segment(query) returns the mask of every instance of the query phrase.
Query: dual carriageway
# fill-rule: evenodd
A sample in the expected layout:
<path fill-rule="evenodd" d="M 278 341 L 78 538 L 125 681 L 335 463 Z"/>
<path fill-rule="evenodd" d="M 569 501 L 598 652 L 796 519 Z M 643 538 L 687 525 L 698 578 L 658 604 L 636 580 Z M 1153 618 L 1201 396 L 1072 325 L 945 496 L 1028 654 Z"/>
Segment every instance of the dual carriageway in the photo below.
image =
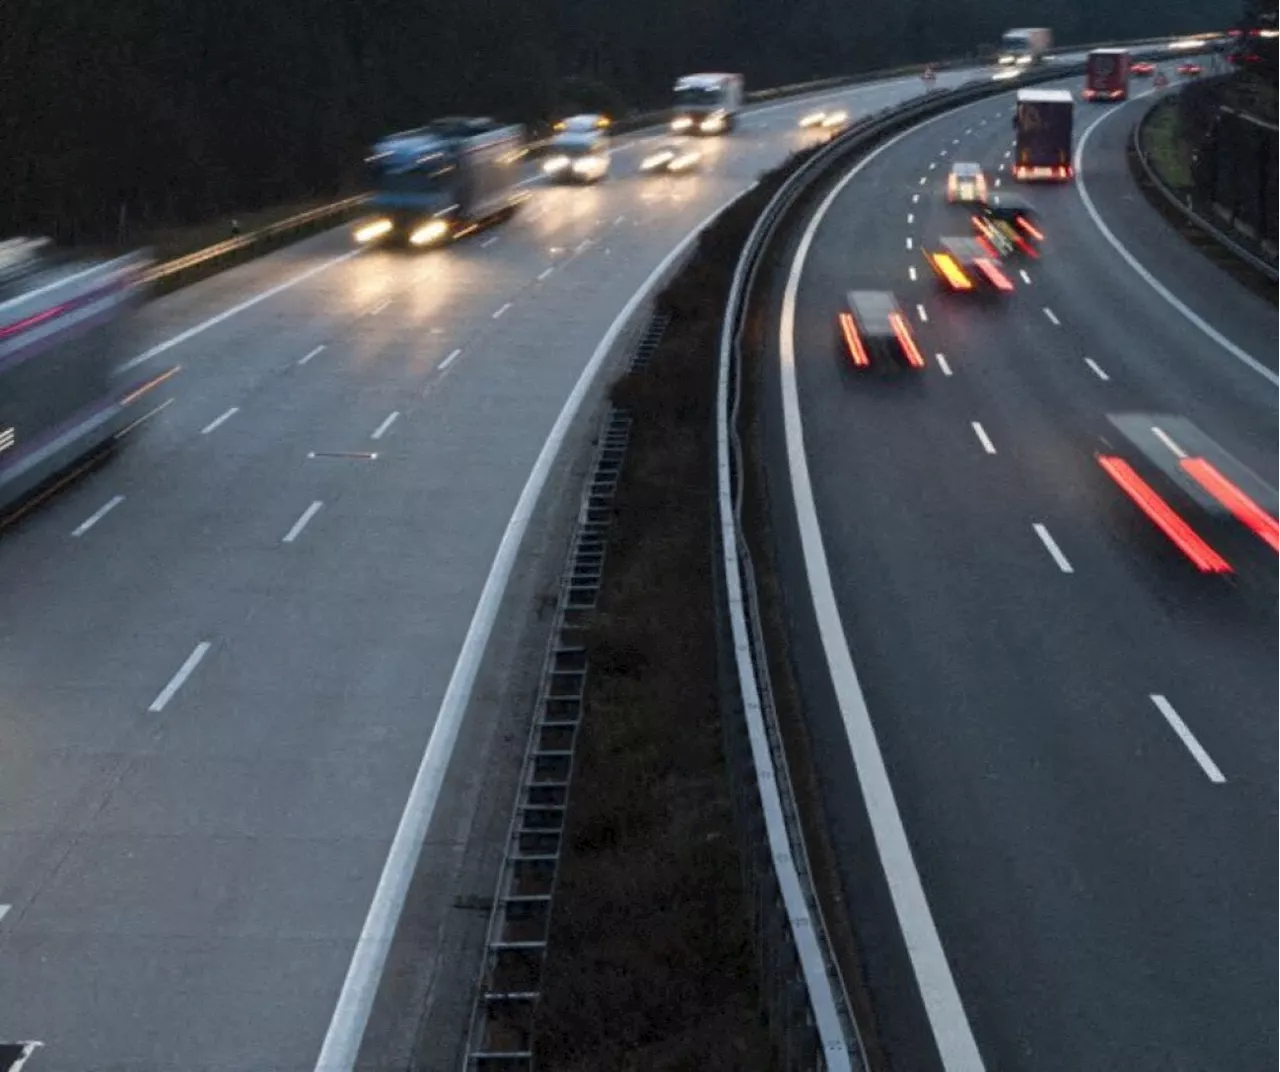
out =
<path fill-rule="evenodd" d="M 155 302 L 142 312 L 136 366 L 175 370 L 119 459 L 63 492 L 6 534 L 0 564 L 8 611 L 0 627 L 5 747 L 0 774 L 0 1037 L 41 1040 L 40 1068 L 312 1069 L 322 1044 L 362 1026 L 333 1015 L 341 993 L 377 987 L 356 953 L 391 936 L 370 910 L 381 876 L 408 885 L 414 861 L 387 860 L 438 715 L 495 703 L 466 677 L 482 655 L 473 618 L 496 615 L 512 550 L 529 519 L 528 480 L 545 472 L 581 378 L 598 371 L 624 308 L 700 224 L 808 137 L 796 125 L 812 98 L 751 109 L 732 138 L 707 143 L 701 172 L 672 179 L 634 178 L 648 140 L 618 139 L 613 179 L 589 189 L 542 188 L 515 220 L 432 257 L 352 249 L 345 231 L 322 236 Z M 776 304 L 779 406 L 765 417 L 775 479 L 809 470 L 789 525 L 820 536 L 827 568 L 816 571 L 798 539 L 782 558 L 807 644 L 801 670 L 823 759 L 822 781 L 848 902 L 868 908 L 857 924 L 888 1047 L 909 1067 L 952 1067 L 966 1030 L 990 1067 L 1252 1067 L 1274 1049 L 1275 596 L 1250 585 L 1209 591 L 1134 530 L 1091 456 L 1109 413 L 1160 413 L 1187 419 L 1256 474 L 1275 473 L 1275 314 L 1181 246 L 1129 184 L 1123 154 L 1129 105 L 1082 123 L 1081 186 L 1033 190 L 1048 247 L 998 311 L 941 298 L 914 245 L 952 230 L 941 184 L 957 154 L 1004 174 L 1011 98 L 999 97 L 920 126 L 866 162 L 815 223 Z M 474 980 L 448 921 L 456 897 L 493 890 L 478 837 L 504 746 L 489 709 L 436 758 L 431 822 L 406 920 L 434 944 L 412 971 L 391 952 L 392 981 L 375 1008 L 365 1056 L 401 1060 L 415 1041 L 406 993 L 428 1008 Z M 873 868 L 875 812 L 866 810 L 825 653 L 839 643 L 852 655 L 952 983 L 963 1015 L 938 1031 L 935 980 L 919 977 L 894 922 L 914 934 Z M 832 351 L 831 320 L 844 292 L 861 281 L 907 295 L 930 364 L 917 384 L 851 383 Z M 825 94 L 857 117 L 920 93 L 916 77 Z M 825 582 L 839 611 L 837 636 L 805 610 L 806 594 Z M 1255 369 L 1187 319 L 1179 304 L 1261 366 Z M 1174 305 L 1117 252 L 1116 244 L 1156 277 Z M 941 73 L 941 89 L 973 74 Z"/>

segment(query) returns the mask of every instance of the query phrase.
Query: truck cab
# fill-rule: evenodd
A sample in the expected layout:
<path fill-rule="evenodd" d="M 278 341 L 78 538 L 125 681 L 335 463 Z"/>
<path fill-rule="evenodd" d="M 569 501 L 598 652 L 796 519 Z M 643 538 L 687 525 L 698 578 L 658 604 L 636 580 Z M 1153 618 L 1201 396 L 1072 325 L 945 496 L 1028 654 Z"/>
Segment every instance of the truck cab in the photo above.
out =
<path fill-rule="evenodd" d="M 1047 28 L 1017 28 L 1006 31 L 1002 36 L 998 62 L 1001 66 L 1029 66 L 1040 62 L 1052 45 L 1052 32 Z"/>
<path fill-rule="evenodd" d="M 722 134 L 734 128 L 743 102 L 743 79 L 741 74 L 708 73 L 690 75 L 679 78 L 674 85 L 674 104 L 671 128 L 676 133 Z"/>
<path fill-rule="evenodd" d="M 1090 51 L 1086 63 L 1085 85 L 1081 95 L 1087 101 L 1122 101 L 1128 98 L 1128 83 L 1130 72 L 1130 56 L 1127 50 L 1122 48 L 1101 48 Z"/>

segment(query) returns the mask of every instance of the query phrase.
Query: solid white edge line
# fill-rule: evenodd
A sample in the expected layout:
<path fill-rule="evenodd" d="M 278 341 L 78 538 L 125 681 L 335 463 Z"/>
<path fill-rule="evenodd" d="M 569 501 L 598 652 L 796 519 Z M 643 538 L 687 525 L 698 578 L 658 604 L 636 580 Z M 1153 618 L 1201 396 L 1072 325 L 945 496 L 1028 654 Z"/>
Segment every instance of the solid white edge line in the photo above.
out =
<path fill-rule="evenodd" d="M 939 352 L 935 354 L 935 358 L 944 375 L 951 376 L 952 372 L 951 368 L 944 354 Z"/>
<path fill-rule="evenodd" d="M 1219 784 L 1226 782 L 1225 777 L 1212 759 L 1180 717 L 1166 697 L 1160 694 L 1150 694 L 1151 700 L 1188 750 L 1211 782 Z"/>
<path fill-rule="evenodd" d="M 321 263 L 277 285 L 259 293 L 145 351 L 122 365 L 117 371 L 122 372 L 128 371 L 189 339 L 274 296 L 292 288 L 335 266 L 360 255 L 365 252 L 366 247 L 360 247 Z"/>
<path fill-rule="evenodd" d="M 297 365 L 305 365 L 313 358 L 320 353 L 326 348 L 325 344 L 320 344 L 297 361 Z"/>
<path fill-rule="evenodd" d="M 212 644 L 207 641 L 201 641 L 195 647 L 179 669 L 149 707 L 149 711 L 155 713 L 161 712 L 168 703 L 190 676 L 205 656 Z"/>
<path fill-rule="evenodd" d="M 883 143 L 857 163 L 826 196 L 811 217 L 794 256 L 783 299 L 780 333 L 780 376 L 787 453 L 804 563 L 823 649 L 880 860 L 931 1030 L 946 1072 L 980 1072 L 985 1068 L 944 950 L 917 869 L 851 653 L 833 588 L 808 465 L 796 376 L 795 329 L 797 296 L 806 258 L 819 226 L 837 197 L 867 164 L 908 136 L 941 119 L 956 117 L 955 110 L 922 122 Z"/>
<path fill-rule="evenodd" d="M 88 518 L 73 530 L 71 535 L 78 538 L 90 529 L 108 513 L 124 500 L 124 495 L 116 495 L 96 511 Z"/>
<path fill-rule="evenodd" d="M 1043 544 L 1061 571 L 1068 574 L 1075 573 L 1070 562 L 1061 550 L 1045 525 L 1038 523 L 1033 523 L 1033 528 Z"/>
<path fill-rule="evenodd" d="M 460 347 L 450 352 L 441 362 L 439 367 L 441 371 L 447 370 L 461 355 L 463 351 Z"/>
<path fill-rule="evenodd" d="M 705 227 L 741 195 L 736 193 L 710 214 L 673 247 L 624 306 L 596 348 L 564 404 L 534 464 L 504 532 L 448 684 L 352 956 L 315 1067 L 315 1072 L 350 1072 L 354 1067 L 384 966 L 425 837 L 431 823 L 487 644 L 533 513 L 569 431 L 620 334 L 664 274 L 692 244 Z"/>
<path fill-rule="evenodd" d="M 1105 382 L 1109 381 L 1110 377 L 1098 364 L 1094 359 L 1085 356 L 1084 362 L 1101 380 Z"/>
<path fill-rule="evenodd" d="M 371 439 L 380 440 L 400 416 L 398 411 L 392 411 L 380 424 L 371 435 Z"/>
<path fill-rule="evenodd" d="M 239 411 L 238 407 L 233 406 L 226 411 L 207 425 L 201 431 L 201 435 L 208 435 L 219 427 Z"/>
<path fill-rule="evenodd" d="M 1084 130 L 1077 144 L 1074 157 L 1075 185 L 1087 212 L 1102 235 L 1129 266 L 1171 306 L 1207 337 L 1273 385 L 1280 386 L 1280 377 L 1215 329 L 1181 301 L 1146 269 L 1104 223 L 1087 189 L 1082 164 L 1083 152 L 1092 133 L 1104 120 L 1122 111 L 1124 107 L 1105 111 Z M 1144 93 L 1132 99 L 1136 100 L 1148 94 Z"/>
<path fill-rule="evenodd" d="M 323 505 L 322 501 L 313 501 L 282 539 L 282 543 L 291 543 L 295 541 L 309 522 Z"/>
<path fill-rule="evenodd" d="M 985 452 L 992 455 L 997 453 L 993 443 L 981 423 L 977 421 L 972 421 L 971 425 Z"/>

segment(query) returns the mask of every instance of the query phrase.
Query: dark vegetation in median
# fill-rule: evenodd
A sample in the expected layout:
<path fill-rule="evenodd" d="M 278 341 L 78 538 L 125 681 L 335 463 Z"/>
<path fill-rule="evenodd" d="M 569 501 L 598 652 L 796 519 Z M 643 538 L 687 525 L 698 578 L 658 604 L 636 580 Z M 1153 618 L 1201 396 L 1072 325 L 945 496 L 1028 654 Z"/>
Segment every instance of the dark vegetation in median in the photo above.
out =
<path fill-rule="evenodd" d="M 705 232 L 691 261 L 657 300 L 673 316 L 662 342 L 646 368 L 626 374 L 613 388 L 612 401 L 632 413 L 632 435 L 618 491 L 598 611 L 588 631 L 590 666 L 568 821 L 569 837 L 555 905 L 536 1048 L 541 1068 L 564 1071 L 692 1069 L 745 1072 L 772 1067 L 767 1035 L 760 1021 L 756 974 L 724 755 L 719 697 L 712 561 L 715 487 L 713 416 L 720 321 L 737 257 L 752 224 L 786 169 L 778 169 Z"/>

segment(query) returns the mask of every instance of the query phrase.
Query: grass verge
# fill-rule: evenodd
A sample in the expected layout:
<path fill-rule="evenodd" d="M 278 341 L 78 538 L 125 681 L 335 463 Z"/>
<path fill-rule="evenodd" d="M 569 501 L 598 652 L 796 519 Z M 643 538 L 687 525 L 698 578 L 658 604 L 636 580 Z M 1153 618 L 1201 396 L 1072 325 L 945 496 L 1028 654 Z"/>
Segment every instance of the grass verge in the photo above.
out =
<path fill-rule="evenodd" d="M 1143 148 L 1152 167 L 1166 185 L 1176 192 L 1191 190 L 1193 184 L 1191 170 L 1191 148 L 1182 131 L 1177 106 L 1177 98 L 1173 97 L 1160 102 L 1154 106 L 1142 129 Z"/>
<path fill-rule="evenodd" d="M 752 938 L 749 932 L 720 719 L 710 520 L 714 506 L 714 406 L 717 347 L 723 305 L 739 251 L 756 216 L 781 179 L 781 168 L 707 229 L 689 263 L 657 300 L 673 316 L 660 346 L 645 369 L 629 373 L 615 384 L 612 399 L 633 414 L 631 440 L 616 498 L 599 608 L 588 630 L 589 667 L 584 718 L 579 734 L 566 846 L 555 904 L 536 1045 L 540 1067 L 565 1072 L 685 1069 L 747 1071 L 772 1067 L 768 1037 L 761 1021 Z"/>

